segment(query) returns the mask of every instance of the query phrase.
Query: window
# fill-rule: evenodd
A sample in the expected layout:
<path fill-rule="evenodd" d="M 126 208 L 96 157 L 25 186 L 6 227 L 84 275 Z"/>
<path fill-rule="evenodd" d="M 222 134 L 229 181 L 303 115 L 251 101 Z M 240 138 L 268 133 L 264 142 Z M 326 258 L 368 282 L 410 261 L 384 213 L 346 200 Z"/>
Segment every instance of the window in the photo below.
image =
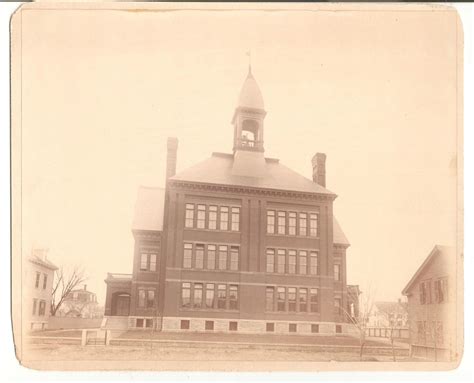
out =
<path fill-rule="evenodd" d="M 425 281 L 420 283 L 419 288 L 420 300 L 420 304 L 426 304 L 431 303 L 430 284 L 428 281 Z"/>
<path fill-rule="evenodd" d="M 313 237 L 317 237 L 318 235 L 318 215 L 315 213 L 311 213 L 309 214 L 310 226 L 309 235 Z"/>
<path fill-rule="evenodd" d="M 182 295 L 181 293 L 182 307 L 184 307 L 189 308 L 191 303 L 190 301 L 191 291 L 191 283 L 190 283 L 184 282 L 186 283 L 182 283 Z"/>
<path fill-rule="evenodd" d="M 207 269 L 214 270 L 216 266 L 216 246 L 214 245 L 208 245 L 207 248 Z"/>
<path fill-rule="evenodd" d="M 217 301 L 218 309 L 226 309 L 227 292 L 226 285 L 224 284 L 219 284 L 218 287 L 217 298 L 218 300 Z"/>
<path fill-rule="evenodd" d="M 220 209 L 220 230 L 228 230 L 229 211 L 229 208 L 227 207 L 221 206 Z"/>
<path fill-rule="evenodd" d="M 293 312 L 297 311 L 296 310 L 296 288 L 292 287 L 289 287 L 288 290 L 288 311 Z"/>
<path fill-rule="evenodd" d="M 145 300 L 146 294 L 145 290 L 141 289 L 139 289 L 138 292 L 138 307 L 141 308 L 145 308 Z"/>
<path fill-rule="evenodd" d="M 305 251 L 300 251 L 299 254 L 299 274 L 307 274 L 307 252 Z"/>
<path fill-rule="evenodd" d="M 183 264 L 183 268 L 191 268 L 192 266 L 192 249 L 193 245 L 189 243 L 185 243 L 184 246 Z"/>
<path fill-rule="evenodd" d="M 137 318 L 136 321 L 136 327 L 138 328 L 142 328 L 144 323 L 144 319 L 142 318 Z"/>
<path fill-rule="evenodd" d="M 185 219 L 185 227 L 188 228 L 193 228 L 194 226 L 194 204 L 186 204 Z"/>
<path fill-rule="evenodd" d="M 156 271 L 156 254 L 150 254 L 150 265 L 149 267 L 150 271 Z"/>
<path fill-rule="evenodd" d="M 39 316 L 43 316 L 45 315 L 46 303 L 44 300 L 40 300 L 39 305 L 39 310 L 38 314 Z"/>
<path fill-rule="evenodd" d="M 48 278 L 47 274 L 43 274 L 43 290 L 45 290 L 47 286 L 47 278 Z"/>
<path fill-rule="evenodd" d="M 340 264 L 334 264 L 334 277 L 335 281 L 340 281 L 341 279 L 341 275 L 340 271 L 341 267 Z"/>
<path fill-rule="evenodd" d="M 288 253 L 288 272 L 291 274 L 295 274 L 296 272 L 296 251 L 294 250 L 289 250 Z"/>
<path fill-rule="evenodd" d="M 37 299 L 33 299 L 33 304 L 32 315 L 36 315 L 37 305 Z"/>
<path fill-rule="evenodd" d="M 200 308 L 202 307 L 203 291 L 203 285 L 200 283 L 196 283 L 195 282 L 194 287 L 193 308 Z"/>
<path fill-rule="evenodd" d="M 313 312 L 318 312 L 319 310 L 318 289 L 314 288 L 311 288 L 310 291 L 310 311 Z"/>
<path fill-rule="evenodd" d="M 286 212 L 282 211 L 278 211 L 278 220 L 277 222 L 278 234 L 286 234 Z"/>
<path fill-rule="evenodd" d="M 231 212 L 231 230 L 234 231 L 239 231 L 240 229 L 240 208 L 238 207 L 232 207 Z"/>
<path fill-rule="evenodd" d="M 286 291 L 285 287 L 278 287 L 277 290 L 277 311 L 286 311 L 285 303 L 286 299 Z"/>
<path fill-rule="evenodd" d="M 296 235 L 296 223 L 297 221 L 296 216 L 297 216 L 296 212 L 289 212 L 288 215 L 288 234 L 291 235 Z"/>
<path fill-rule="evenodd" d="M 142 271 L 146 271 L 148 266 L 148 255 L 144 253 L 142 253 L 140 259 L 140 270 Z"/>
<path fill-rule="evenodd" d="M 180 323 L 180 328 L 183 329 L 189 329 L 190 327 L 190 321 L 188 320 L 181 320 Z"/>
<path fill-rule="evenodd" d="M 202 244 L 196 244 L 195 251 L 195 268 L 198 269 L 203 269 L 204 265 L 204 245 Z"/>
<path fill-rule="evenodd" d="M 229 308 L 232 310 L 237 310 L 238 308 L 238 286 L 236 285 L 230 285 L 229 288 Z"/>
<path fill-rule="evenodd" d="M 237 331 L 238 329 L 238 322 L 234 321 L 230 321 L 229 324 L 229 331 Z"/>
<path fill-rule="evenodd" d="M 317 252 L 311 252 L 310 255 L 310 274 L 313 275 L 317 275 L 318 273 L 318 261 Z"/>
<path fill-rule="evenodd" d="M 274 287 L 266 287 L 266 305 L 265 307 L 266 311 L 274 311 Z"/>
<path fill-rule="evenodd" d="M 214 330 L 214 321 L 205 321 L 205 330 Z"/>
<path fill-rule="evenodd" d="M 266 323 L 266 331 L 269 332 L 274 332 L 274 323 Z"/>
<path fill-rule="evenodd" d="M 202 229 L 206 228 L 205 227 L 206 211 L 206 205 L 198 204 L 197 207 L 197 228 Z"/>
<path fill-rule="evenodd" d="M 300 288 L 299 291 L 299 311 L 302 312 L 307 312 L 307 289 L 305 288 Z"/>
<path fill-rule="evenodd" d="M 286 256 L 285 254 L 285 250 L 280 249 L 278 250 L 277 251 L 278 254 L 277 259 L 277 272 L 280 273 L 285 273 L 285 260 Z"/>
<path fill-rule="evenodd" d="M 297 324 L 295 323 L 290 323 L 289 326 L 289 332 L 293 332 L 293 333 L 297 332 Z"/>
<path fill-rule="evenodd" d="M 152 308 L 154 307 L 155 295 L 155 291 L 153 290 L 148 290 L 147 293 L 147 303 L 146 307 L 148 308 Z"/>
<path fill-rule="evenodd" d="M 275 211 L 271 210 L 267 211 L 267 233 L 270 234 L 274 234 L 275 232 Z"/>
<path fill-rule="evenodd" d="M 230 249 L 230 270 L 234 270 L 234 271 L 239 269 L 239 248 L 235 246 L 232 246 Z"/>
<path fill-rule="evenodd" d="M 206 303 L 206 308 L 214 308 L 214 284 L 206 284 L 206 298 L 205 305 Z"/>
<path fill-rule="evenodd" d="M 146 318 L 145 323 L 146 328 L 152 328 L 153 326 L 153 319 L 147 319 Z"/>
<path fill-rule="evenodd" d="M 340 325 L 336 325 L 335 328 L 335 332 L 338 333 L 342 333 L 342 326 Z"/>
<path fill-rule="evenodd" d="M 341 298 L 335 298 L 334 301 L 334 313 L 337 315 L 341 315 L 342 313 L 342 307 Z"/>
<path fill-rule="evenodd" d="M 35 288 L 39 288 L 40 280 L 41 273 L 37 272 L 36 273 Z"/>
<path fill-rule="evenodd" d="M 299 235 L 304 236 L 308 235 L 307 234 L 307 214 L 305 213 L 299 213 Z"/>
<path fill-rule="evenodd" d="M 311 333 L 319 333 L 319 324 L 311 324 Z"/>
<path fill-rule="evenodd" d="M 267 249 L 266 254 L 266 271 L 271 273 L 275 271 L 274 266 L 275 266 L 274 263 L 275 253 L 274 249 Z"/>
<path fill-rule="evenodd" d="M 447 301 L 447 280 L 445 279 L 439 279 L 434 282 L 434 295 L 435 303 L 443 303 L 443 302 Z"/>
<path fill-rule="evenodd" d="M 429 280 L 425 282 L 426 286 L 426 302 L 427 304 L 431 304 L 432 303 L 431 294 L 431 280 Z"/>
<path fill-rule="evenodd" d="M 227 269 L 227 254 L 228 250 L 227 246 L 223 245 L 221 246 L 219 246 L 219 253 L 218 266 L 219 270 L 223 270 Z"/>
<path fill-rule="evenodd" d="M 217 206 L 213 205 L 212 205 L 210 206 L 209 207 L 208 226 L 209 229 L 212 230 L 216 230 L 217 228 Z"/>

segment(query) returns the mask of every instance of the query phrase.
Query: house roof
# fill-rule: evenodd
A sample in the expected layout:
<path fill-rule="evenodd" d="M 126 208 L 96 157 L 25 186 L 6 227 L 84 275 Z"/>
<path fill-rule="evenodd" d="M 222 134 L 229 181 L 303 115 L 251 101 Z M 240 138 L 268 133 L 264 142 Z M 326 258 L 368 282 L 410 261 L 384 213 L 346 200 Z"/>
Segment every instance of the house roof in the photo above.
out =
<path fill-rule="evenodd" d="M 409 295 L 409 292 L 415 283 L 435 257 L 442 255 L 443 256 L 454 256 L 454 247 L 447 246 L 435 245 L 434 247 L 427 257 L 412 277 L 402 292 L 403 295 Z"/>
<path fill-rule="evenodd" d="M 134 216 L 132 226 L 132 230 L 159 231 L 163 230 L 164 207 L 165 197 L 165 189 L 161 188 L 140 186 L 138 190 Z"/>
<path fill-rule="evenodd" d="M 333 196 L 335 198 L 336 194 L 281 164 L 278 159 L 264 158 L 264 171 L 256 175 L 250 169 L 247 177 L 241 171 L 238 176 L 233 170 L 234 160 L 234 155 L 223 153 L 212 153 L 211 157 L 181 172 L 170 178 L 170 180 L 183 181 L 212 184 L 261 188 L 276 190 L 281 190 L 320 194 Z"/>
<path fill-rule="evenodd" d="M 35 255 L 30 255 L 28 259 L 31 262 L 49 269 L 53 271 L 58 269 L 58 267 L 51 262 L 46 258 L 40 258 L 39 256 Z"/>
<path fill-rule="evenodd" d="M 374 307 L 376 307 L 380 312 L 387 313 L 407 313 L 407 303 L 405 302 L 389 301 L 376 301 L 378 302 L 374 302 Z"/>
<path fill-rule="evenodd" d="M 342 245 L 349 246 L 350 244 L 348 240 L 338 222 L 336 218 L 336 217 L 333 216 L 333 243 Z"/>

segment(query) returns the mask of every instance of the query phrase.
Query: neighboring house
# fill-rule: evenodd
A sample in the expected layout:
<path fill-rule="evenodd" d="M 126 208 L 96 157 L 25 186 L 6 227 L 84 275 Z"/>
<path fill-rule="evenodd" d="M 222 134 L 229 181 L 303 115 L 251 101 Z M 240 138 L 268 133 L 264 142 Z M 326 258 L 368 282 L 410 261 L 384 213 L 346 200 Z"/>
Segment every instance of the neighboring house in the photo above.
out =
<path fill-rule="evenodd" d="M 455 287 L 456 279 L 455 270 L 456 256 L 454 248 L 436 245 L 405 287 L 401 294 L 408 296 L 408 310 L 411 350 L 413 356 L 420 356 L 438 360 L 452 360 L 458 358 L 454 354 L 456 347 L 456 300 Z"/>
<path fill-rule="evenodd" d="M 87 290 L 87 285 L 84 285 L 83 289 L 76 289 L 71 291 L 65 298 L 58 311 L 57 316 L 67 317 L 88 318 L 99 318 L 103 316 L 103 312 L 98 304 L 96 294 Z"/>
<path fill-rule="evenodd" d="M 34 249 L 24 264 L 23 295 L 23 325 L 26 330 L 42 330 L 48 328 L 48 322 L 50 315 L 54 274 L 57 267 L 47 259 L 47 249 Z"/>
<path fill-rule="evenodd" d="M 348 288 L 346 284 L 346 253 L 349 243 L 333 214 L 333 205 L 336 195 L 326 188 L 325 154 L 317 153 L 312 160 L 312 181 L 282 165 L 278 159 L 264 157 L 264 121 L 266 113 L 261 92 L 249 68 L 232 121 L 234 128 L 233 153 L 213 153 L 211 157 L 175 175 L 178 139 L 168 138 L 166 189 L 143 187 L 139 189 L 132 231 L 135 239 L 133 274 L 129 275 L 109 273 L 106 280 L 107 288 L 105 315 L 109 324 L 125 323 L 125 327 L 161 329 L 165 331 L 210 331 L 256 333 L 274 332 L 279 333 L 329 334 L 346 333 L 352 330 L 346 310 L 349 305 Z"/>
<path fill-rule="evenodd" d="M 374 303 L 371 311 L 368 317 L 368 321 L 367 325 L 371 327 L 378 327 L 403 328 L 408 326 L 408 316 L 407 303 L 400 300 L 396 302 L 383 302 L 379 301 Z"/>
<path fill-rule="evenodd" d="M 348 296 L 347 305 L 347 312 L 350 317 L 353 320 L 357 320 L 357 318 L 359 318 L 360 311 L 359 302 L 359 297 L 362 292 L 360 290 L 358 285 L 347 285 L 347 298 Z"/>

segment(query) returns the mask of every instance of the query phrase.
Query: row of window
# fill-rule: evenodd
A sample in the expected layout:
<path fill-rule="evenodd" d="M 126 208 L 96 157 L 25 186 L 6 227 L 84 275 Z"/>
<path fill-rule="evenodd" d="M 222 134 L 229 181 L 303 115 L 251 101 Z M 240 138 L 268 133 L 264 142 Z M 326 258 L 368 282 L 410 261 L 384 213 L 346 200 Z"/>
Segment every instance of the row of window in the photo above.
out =
<path fill-rule="evenodd" d="M 147 254 L 149 253 L 141 253 L 140 260 L 140 271 L 152 271 L 152 272 L 156 271 L 156 267 L 157 255 L 153 253 Z"/>
<path fill-rule="evenodd" d="M 266 272 L 270 273 L 293 274 L 303 274 L 318 275 L 318 254 L 316 251 L 276 249 L 270 248 L 266 250 Z M 308 254 L 309 256 L 309 263 L 308 260 Z"/>
<path fill-rule="evenodd" d="M 417 321 L 417 328 L 418 342 L 423 343 L 427 342 L 432 342 L 437 344 L 442 345 L 444 341 L 443 336 L 443 322 L 439 321 Z"/>
<path fill-rule="evenodd" d="M 185 207 L 185 227 L 188 228 L 207 229 L 211 230 L 236 231 L 240 231 L 240 207 L 235 207 L 211 205 L 187 203 Z"/>
<path fill-rule="evenodd" d="M 36 272 L 35 281 L 35 288 L 39 288 L 40 286 L 41 273 L 40 272 Z M 43 278 L 42 289 L 45 290 L 47 286 L 48 275 L 47 274 L 43 274 Z"/>
<path fill-rule="evenodd" d="M 319 312 L 319 296 L 317 288 L 312 288 L 282 287 L 266 286 L 266 296 L 265 307 L 266 311 L 291 312 Z"/>
<path fill-rule="evenodd" d="M 422 281 L 419 286 L 419 298 L 420 304 L 442 303 L 447 301 L 448 296 L 448 292 L 447 279 L 445 278 L 435 279 L 433 285 L 431 280 Z"/>
<path fill-rule="evenodd" d="M 44 300 L 33 299 L 32 315 L 45 316 L 46 312 L 46 301 Z"/>
<path fill-rule="evenodd" d="M 269 234 L 309 236 L 314 237 L 318 237 L 318 214 L 316 213 L 278 211 L 276 210 L 267 210 L 267 233 Z"/>
<path fill-rule="evenodd" d="M 201 283 L 184 282 L 182 283 L 181 300 L 181 306 L 184 308 L 190 308 L 199 309 L 204 308 L 208 309 L 231 310 L 238 310 L 239 306 L 239 302 L 238 285 L 229 284 Z"/>
<path fill-rule="evenodd" d="M 212 270 L 218 269 L 219 270 L 228 270 L 237 271 L 239 268 L 239 247 L 226 245 L 202 244 L 184 243 L 183 262 L 183 268 L 205 269 Z"/>
<path fill-rule="evenodd" d="M 150 289 L 140 288 L 138 291 L 138 302 L 137 304 L 138 308 L 147 309 L 153 308 L 155 305 L 155 289 Z"/>

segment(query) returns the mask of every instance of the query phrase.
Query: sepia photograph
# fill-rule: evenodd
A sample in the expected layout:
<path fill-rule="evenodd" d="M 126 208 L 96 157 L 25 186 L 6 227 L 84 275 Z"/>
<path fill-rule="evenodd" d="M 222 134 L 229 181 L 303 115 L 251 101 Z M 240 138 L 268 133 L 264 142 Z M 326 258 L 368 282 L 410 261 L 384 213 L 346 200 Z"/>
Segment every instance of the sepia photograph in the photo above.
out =
<path fill-rule="evenodd" d="M 461 362 L 464 348 L 463 105 L 463 30 L 458 12 L 451 6 L 423 4 L 87 3 L 39 3 L 23 4 L 11 18 L 12 320 L 16 357 L 24 367 L 42 370 L 244 371 L 453 370 Z"/>

